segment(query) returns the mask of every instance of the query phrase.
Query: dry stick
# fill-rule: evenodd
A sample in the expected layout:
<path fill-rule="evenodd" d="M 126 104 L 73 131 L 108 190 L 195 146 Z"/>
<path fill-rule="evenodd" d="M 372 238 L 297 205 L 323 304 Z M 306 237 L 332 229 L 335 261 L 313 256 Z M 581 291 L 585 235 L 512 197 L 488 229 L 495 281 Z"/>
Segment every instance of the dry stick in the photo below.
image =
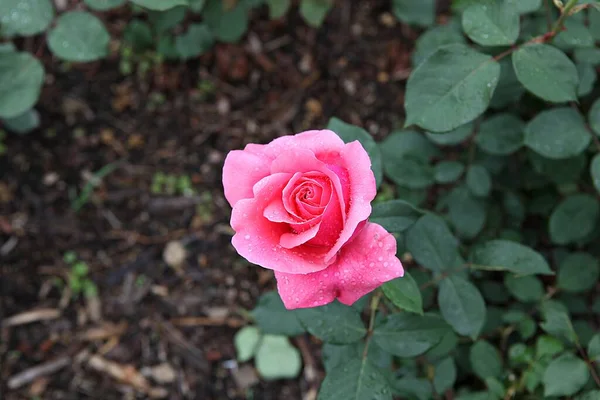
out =
<path fill-rule="evenodd" d="M 7 385 L 9 389 L 15 389 L 25 385 L 35 380 L 40 377 L 52 374 L 71 364 L 71 357 L 65 356 L 54 360 L 50 361 L 23 371 L 15 375 L 9 379 Z"/>

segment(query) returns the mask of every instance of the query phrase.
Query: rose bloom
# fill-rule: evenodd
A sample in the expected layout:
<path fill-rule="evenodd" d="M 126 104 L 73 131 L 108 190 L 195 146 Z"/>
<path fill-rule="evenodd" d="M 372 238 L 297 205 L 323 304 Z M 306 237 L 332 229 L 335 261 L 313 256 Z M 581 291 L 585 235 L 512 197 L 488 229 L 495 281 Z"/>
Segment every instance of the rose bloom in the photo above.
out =
<path fill-rule="evenodd" d="M 239 254 L 251 262 L 274 271 L 280 296 L 287 309 L 308 308 L 327 304 L 337 299 L 342 303 L 349 305 L 389 280 L 403 276 L 403 268 L 396 254 L 396 239 L 381 226 L 367 221 L 371 211 L 370 203 L 376 195 L 376 184 L 368 154 L 358 141 L 346 144 L 331 130 L 315 130 L 278 138 L 266 145 L 248 144 L 244 150 L 231 151 L 226 158 L 223 171 L 223 183 L 226 198 L 232 207 L 231 225 L 235 233 L 231 242 Z"/>

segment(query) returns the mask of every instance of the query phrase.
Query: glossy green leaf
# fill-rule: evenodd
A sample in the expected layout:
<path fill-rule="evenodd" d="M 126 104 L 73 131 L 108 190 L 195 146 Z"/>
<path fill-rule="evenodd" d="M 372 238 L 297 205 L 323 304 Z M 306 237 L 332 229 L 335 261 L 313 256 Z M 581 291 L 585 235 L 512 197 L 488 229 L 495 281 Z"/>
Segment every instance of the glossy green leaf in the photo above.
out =
<path fill-rule="evenodd" d="M 107 56 L 110 36 L 100 19 L 89 13 L 81 11 L 71 11 L 63 14 L 59 17 L 53 29 L 51 29 L 47 37 L 48 46 L 53 53 L 62 60 L 76 62 L 88 62 L 97 60 Z"/>
<path fill-rule="evenodd" d="M 133 3 L 137 5 L 145 8 L 149 10 L 163 11 L 179 6 L 185 6 L 189 5 L 188 0 L 129 0 Z"/>
<path fill-rule="evenodd" d="M 536 11 L 540 8 L 542 4 L 542 0 L 507 0 L 507 3 L 511 4 L 511 6 L 516 7 L 517 11 L 521 14 L 531 13 Z"/>
<path fill-rule="evenodd" d="M 409 203 L 403 200 L 391 200 L 389 201 L 373 203 L 371 215 L 368 219 L 372 222 L 380 225 L 390 232 L 398 233 L 403 232 L 413 225 L 423 213 L 423 211 L 416 208 Z"/>
<path fill-rule="evenodd" d="M 454 361 L 450 356 L 438 362 L 435 366 L 433 383 L 435 389 L 437 393 L 442 394 L 454 386 L 457 377 L 457 373 L 456 366 Z"/>
<path fill-rule="evenodd" d="M 578 21 L 573 18 L 569 18 L 564 23 L 565 30 L 561 31 L 554 39 L 553 44 L 558 47 L 566 50 L 576 48 L 594 47 L 594 40 L 590 31 L 583 21 Z"/>
<path fill-rule="evenodd" d="M 542 156 L 553 159 L 562 159 L 576 156 L 582 153 L 587 147 L 591 141 L 591 137 L 586 128 L 584 118 L 575 110 L 569 107 L 563 107 L 546 110 L 540 113 L 532 120 L 527 125 L 525 129 L 525 144 L 530 148 Z"/>
<path fill-rule="evenodd" d="M 338 302 L 334 302 L 327 305 L 313 308 L 300 309 L 296 310 L 297 316 L 302 324 L 308 332 L 322 340 L 328 342 L 335 344 L 346 344 L 355 342 L 361 339 L 366 333 L 366 329 L 357 311 L 351 307 L 343 305 Z"/>
<path fill-rule="evenodd" d="M 87 6 L 88 6 L 92 9 L 100 11 L 105 11 L 119 7 L 126 3 L 126 0 L 84 0 Z"/>
<path fill-rule="evenodd" d="M 458 245 L 457 241 L 443 220 L 438 217 L 431 215 L 425 215 L 418 220 L 408 231 L 406 237 L 406 245 L 407 249 L 418 263 L 424 267 L 434 271 L 441 271 L 454 268 L 459 258 Z"/>
<path fill-rule="evenodd" d="M 457 161 L 442 161 L 435 165 L 434 170 L 434 178 L 437 183 L 445 184 L 449 183 L 454 182 L 460 178 L 465 170 L 465 165 Z"/>
<path fill-rule="evenodd" d="M 296 315 L 296 311 L 286 309 L 277 292 L 273 291 L 262 294 L 256 306 L 252 311 L 251 314 L 260 328 L 262 332 L 275 335 L 296 336 L 305 332 Z"/>
<path fill-rule="evenodd" d="M 484 300 L 478 288 L 468 281 L 461 277 L 456 275 L 452 275 L 444 279 L 440 282 L 438 296 L 438 303 L 441 312 L 444 318 L 454 329 L 458 333 L 462 335 L 469 336 L 474 339 L 479 335 L 484 324 L 486 316 L 486 309 Z"/>
<path fill-rule="evenodd" d="M 484 340 L 479 340 L 471 347 L 469 357 L 472 369 L 477 376 L 483 380 L 490 377 L 499 377 L 502 373 L 502 360 L 498 351 L 492 344 Z"/>
<path fill-rule="evenodd" d="M 317 400 L 337 400 L 342 399 L 365 400 L 392 400 L 392 393 L 387 381 L 380 369 L 376 367 L 367 359 L 363 358 L 348 361 L 345 365 L 334 369 L 327 374 L 321 385 Z"/>
<path fill-rule="evenodd" d="M 467 187 L 468 187 L 472 194 L 478 197 L 487 197 L 490 193 L 492 188 L 492 184 L 491 177 L 488 171 L 483 167 L 479 165 L 473 165 L 468 168 L 466 178 Z"/>
<path fill-rule="evenodd" d="M 509 155 L 520 149 L 524 143 L 524 136 L 525 124 L 519 118 L 512 114 L 502 113 L 494 116 L 484 121 L 481 125 L 475 139 L 478 146 L 483 150 L 491 154 L 498 155 Z"/>
<path fill-rule="evenodd" d="M 479 44 L 485 46 L 501 46 L 514 44 L 518 37 L 519 33 L 519 15 L 514 5 L 504 0 L 483 0 L 468 7 L 462 14 L 462 25 L 465 32 L 470 39 Z"/>
<path fill-rule="evenodd" d="M 472 134 L 473 130 L 473 123 L 467 123 L 451 131 L 447 132 L 425 132 L 426 137 L 431 141 L 436 144 L 440 146 L 451 146 L 459 144 L 463 142 Z"/>
<path fill-rule="evenodd" d="M 415 48 L 411 56 L 413 66 L 417 66 L 433 53 L 440 47 L 451 44 L 463 44 L 466 42 L 461 30 L 460 24 L 454 21 L 450 21 L 444 25 L 435 26 L 425 32 L 418 37 L 415 43 Z"/>
<path fill-rule="evenodd" d="M 240 40 L 244 35 L 248 28 L 248 15 L 246 7 L 241 3 L 236 4 L 233 8 L 227 8 L 221 0 L 207 0 L 203 10 L 203 14 L 204 20 L 209 27 L 215 38 L 221 41 L 234 43 Z"/>
<path fill-rule="evenodd" d="M 600 97 L 594 101 L 594 102 L 590 108 L 588 114 L 588 121 L 593 131 L 600 137 Z"/>
<path fill-rule="evenodd" d="M 577 94 L 580 98 L 586 96 L 591 93 L 593 89 L 597 79 L 597 74 L 594 66 L 590 64 L 586 63 L 578 63 L 577 66 L 578 74 L 580 79 Z"/>
<path fill-rule="evenodd" d="M 521 276 L 516 276 L 511 274 L 505 275 L 504 284 L 513 297 L 520 301 L 525 303 L 536 302 L 542 299 L 545 293 L 543 285 L 539 279 L 531 275 Z"/>
<path fill-rule="evenodd" d="M 399 357 L 413 357 L 422 354 L 438 343 L 450 328 L 440 317 L 432 315 L 425 315 L 423 316 L 405 313 L 398 313 L 387 316 L 380 324 L 376 325 L 372 338 L 382 349 L 390 353 Z"/>
<path fill-rule="evenodd" d="M 565 309 L 553 302 L 547 301 L 542 305 L 542 313 L 544 320 L 540 325 L 543 330 L 552 335 L 558 337 L 563 338 L 572 343 L 577 342 L 577 335 L 575 331 L 571 320 Z"/>
<path fill-rule="evenodd" d="M 249 360 L 253 357 L 256 352 L 259 343 L 261 338 L 261 334 L 258 328 L 251 326 L 246 326 L 241 329 L 235 334 L 234 339 L 234 345 L 236 349 L 237 360 L 241 362 L 245 362 Z"/>
<path fill-rule="evenodd" d="M 548 275 L 553 274 L 546 260 L 536 251 L 524 245 L 510 241 L 504 240 L 491 240 L 475 248 L 470 256 L 471 261 L 476 264 L 476 268 L 491 270 L 503 270 L 510 271 L 519 275 L 541 274 Z"/>
<path fill-rule="evenodd" d="M 255 365 L 261 377 L 266 380 L 285 379 L 292 379 L 298 377 L 302 367 L 302 360 L 299 351 L 291 345 L 288 339 L 284 336 L 264 335 L 261 340 L 255 355 Z"/>
<path fill-rule="evenodd" d="M 443 132 L 452 130 L 471 121 L 484 112 L 488 105 L 492 96 L 500 75 L 500 65 L 489 56 L 478 52 L 464 45 L 455 44 L 442 47 L 437 50 L 413 71 L 407 83 L 405 104 L 406 112 L 406 126 L 414 124 L 433 132 Z"/>
<path fill-rule="evenodd" d="M 27 36 L 35 35 L 44 31 L 47 29 L 54 17 L 54 8 L 51 0 L 2 0 L 0 3 L 0 26 L 3 35 L 8 36 L 16 35 Z"/>
<path fill-rule="evenodd" d="M 272 19 L 277 19 L 283 17 L 287 13 L 291 6 L 291 0 L 265 0 L 269 8 L 269 17 Z"/>
<path fill-rule="evenodd" d="M 591 339 L 588 344 L 587 349 L 587 353 L 590 360 L 590 361 L 594 362 L 598 362 L 600 359 L 600 333 L 596 333 Z"/>
<path fill-rule="evenodd" d="M 487 215 L 486 204 L 484 200 L 473 195 L 472 191 L 462 184 L 454 188 L 450 193 L 447 199 L 448 213 L 449 218 L 459 237 L 471 239 L 478 235 L 484 227 Z"/>
<path fill-rule="evenodd" d="M 327 129 L 331 130 L 341 137 L 345 143 L 349 143 L 358 140 L 367 152 L 371 160 L 371 168 L 375 176 L 378 188 L 381 183 L 383 178 L 382 156 L 380 150 L 373 138 L 367 131 L 362 128 L 347 123 L 335 117 L 329 120 L 327 127 Z"/>
<path fill-rule="evenodd" d="M 514 70 L 518 79 L 525 87 L 529 91 L 535 95 L 545 100 L 556 103 L 571 101 L 577 100 L 577 89 L 579 82 L 577 70 L 574 64 L 563 52 L 556 48 L 545 44 L 534 44 L 524 46 L 515 51 L 512 56 Z M 547 83 L 552 81 L 552 85 Z"/>
<path fill-rule="evenodd" d="M 392 0 L 392 10 L 395 16 L 401 21 L 408 24 L 412 24 L 422 26 L 429 26 L 434 24 L 435 20 L 435 0 L 423 0 L 416 2 L 412 0 Z"/>
<path fill-rule="evenodd" d="M 600 205 L 597 199 L 588 194 L 574 194 L 564 199 L 553 211 L 550 217 L 549 224 L 549 231 L 551 240 L 555 243 L 562 245 L 579 241 L 583 239 L 592 232 L 595 227 L 600 211 Z"/>
<path fill-rule="evenodd" d="M 186 32 L 180 35 L 175 38 L 175 45 L 178 55 L 184 60 L 196 57 L 210 50 L 214 43 L 214 39 L 210 31 L 206 25 L 201 23 L 196 24 L 190 24 Z"/>
<path fill-rule="evenodd" d="M 599 193 L 600 193 L 600 154 L 596 154 L 593 158 L 590 164 L 590 175 L 591 175 L 594 186 Z"/>
<path fill-rule="evenodd" d="M 600 274 L 600 264 L 597 258 L 588 253 L 582 252 L 576 252 L 567 256 L 560 264 L 557 280 L 557 287 L 569 292 L 583 292 L 592 289 L 597 285 Z"/>
<path fill-rule="evenodd" d="M 589 372 L 585 362 L 572 354 L 566 353 L 553 360 L 548 366 L 543 376 L 544 392 L 544 396 L 570 396 L 582 389 L 589 379 Z"/>
<path fill-rule="evenodd" d="M 15 118 L 27 112 L 38 100 L 44 80 L 44 68 L 40 61 L 28 53 L 10 52 L 0 53 L 0 118 Z"/>
<path fill-rule="evenodd" d="M 327 14 L 333 6 L 333 0 L 302 0 L 300 4 L 300 13 L 304 19 L 310 26 L 315 27 L 320 27 L 323 23 Z"/>
<path fill-rule="evenodd" d="M 31 109 L 22 114 L 12 118 L 4 119 L 3 122 L 7 130 L 20 134 L 24 134 L 28 133 L 32 131 L 40 126 L 40 115 L 35 109 Z"/>
<path fill-rule="evenodd" d="M 405 271 L 404 277 L 397 278 L 382 285 L 382 289 L 387 298 L 396 306 L 404 310 L 422 315 L 423 311 L 422 298 L 420 290 L 417 284 L 409 273 Z"/>

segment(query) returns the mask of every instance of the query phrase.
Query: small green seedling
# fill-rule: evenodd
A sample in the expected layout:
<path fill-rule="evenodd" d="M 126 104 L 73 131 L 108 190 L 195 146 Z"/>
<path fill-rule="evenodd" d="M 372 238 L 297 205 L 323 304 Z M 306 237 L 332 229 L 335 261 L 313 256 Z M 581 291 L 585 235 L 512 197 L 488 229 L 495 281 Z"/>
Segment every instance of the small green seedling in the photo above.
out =
<path fill-rule="evenodd" d="M 89 266 L 85 262 L 80 260 L 74 252 L 70 251 L 64 254 L 63 261 L 70 266 L 70 270 L 69 274 L 68 283 L 74 297 L 75 297 L 82 293 L 85 297 L 96 297 L 98 293 L 97 287 L 93 281 L 88 278 L 89 270 Z"/>

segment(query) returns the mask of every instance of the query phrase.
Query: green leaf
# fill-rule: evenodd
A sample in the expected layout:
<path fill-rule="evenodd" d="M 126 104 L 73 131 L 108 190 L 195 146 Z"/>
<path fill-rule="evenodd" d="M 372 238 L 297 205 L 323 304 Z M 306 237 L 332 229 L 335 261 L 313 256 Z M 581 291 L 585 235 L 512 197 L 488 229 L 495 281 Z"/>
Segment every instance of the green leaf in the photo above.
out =
<path fill-rule="evenodd" d="M 570 18 L 565 21 L 564 26 L 565 30 L 561 31 L 553 40 L 553 44 L 558 47 L 566 50 L 581 47 L 585 48 L 594 46 L 594 40 L 589 29 L 584 25 L 583 21 L 578 21 L 572 18 Z"/>
<path fill-rule="evenodd" d="M 516 276 L 508 273 L 505 277 L 504 282 L 506 287 L 513 297 L 520 301 L 525 303 L 536 302 L 542 299 L 544 295 L 544 288 L 540 280 L 530 275 L 524 276 Z"/>
<path fill-rule="evenodd" d="M 183 6 L 178 6 L 165 11 L 150 11 L 148 14 L 149 19 L 152 24 L 154 30 L 158 33 L 163 33 L 175 27 L 183 21 L 188 11 L 188 8 Z"/>
<path fill-rule="evenodd" d="M 40 117 L 38 112 L 34 109 L 30 109 L 21 115 L 3 120 L 5 127 L 10 131 L 20 134 L 25 134 L 30 132 L 40 126 Z"/>
<path fill-rule="evenodd" d="M 205 0 L 189 0 L 189 6 L 192 11 L 196 13 L 200 13 L 204 7 L 205 3 Z"/>
<path fill-rule="evenodd" d="M 484 324 L 486 316 L 486 309 L 484 300 L 478 288 L 470 282 L 459 276 L 455 275 L 445 278 L 440 282 L 438 296 L 438 304 L 443 317 L 454 329 L 458 333 L 462 335 L 469 336 L 474 339 L 479 335 Z"/>
<path fill-rule="evenodd" d="M 590 64 L 586 63 L 578 63 L 577 67 L 579 78 L 579 84 L 577 94 L 579 97 L 583 97 L 591 93 L 594 87 L 597 77 L 596 71 L 594 66 Z"/>
<path fill-rule="evenodd" d="M 600 97 L 594 101 L 588 113 L 588 119 L 590 126 L 595 133 L 600 137 Z"/>
<path fill-rule="evenodd" d="M 419 36 L 415 43 L 415 48 L 411 56 L 413 66 L 417 66 L 422 62 L 440 47 L 451 44 L 465 44 L 465 39 L 461 31 L 459 24 L 454 21 L 450 21 L 444 25 L 436 26 L 428 30 Z"/>
<path fill-rule="evenodd" d="M 392 0 L 392 10 L 395 16 L 401 21 L 409 25 L 430 26 L 434 24 L 435 20 L 435 0 L 421 0 L 417 2 L 410 0 Z"/>
<path fill-rule="evenodd" d="M 574 194 L 566 198 L 555 208 L 550 217 L 549 224 L 549 231 L 552 242 L 561 245 L 572 243 L 582 240 L 594 230 L 600 211 L 600 206 L 595 198 L 588 194 Z"/>
<path fill-rule="evenodd" d="M 255 364 L 260 376 L 266 380 L 285 379 L 290 379 L 297 378 L 302 367 L 302 361 L 299 351 L 291 345 L 286 337 L 282 336 L 268 335 L 263 336 L 255 355 Z"/>
<path fill-rule="evenodd" d="M 28 53 L 10 52 L 0 53 L 0 117 L 5 119 L 18 117 L 28 111 L 37 102 L 44 80 L 44 69 L 41 62 Z"/>
<path fill-rule="evenodd" d="M 357 311 L 351 307 L 345 306 L 338 302 L 334 302 L 327 305 L 319 307 L 296 310 L 296 314 L 302 324 L 308 332 L 326 342 L 337 344 L 346 344 L 355 342 L 361 339 L 366 333 L 366 329 Z"/>
<path fill-rule="evenodd" d="M 461 237 L 468 239 L 472 239 L 480 233 L 485 224 L 487 215 L 486 204 L 482 199 L 475 197 L 467 187 L 462 185 L 454 188 L 450 193 L 447 199 L 447 203 L 449 214 L 449 218 L 457 233 Z"/>
<path fill-rule="evenodd" d="M 600 49 L 593 47 L 588 48 L 576 48 L 573 55 L 574 59 L 577 63 L 584 64 L 590 64 L 596 67 L 600 62 Z"/>
<path fill-rule="evenodd" d="M 187 30 L 184 34 L 180 35 L 175 38 L 175 45 L 178 55 L 184 60 L 196 57 L 211 49 L 214 43 L 214 39 L 210 31 L 206 25 L 202 23 L 198 23 L 194 24 L 190 24 Z"/>
<path fill-rule="evenodd" d="M 563 342 L 551 336 L 543 335 L 537 338 L 536 345 L 536 358 L 540 359 L 547 356 L 553 356 L 557 354 L 563 352 L 564 348 Z"/>
<path fill-rule="evenodd" d="M 382 142 L 379 147 L 381 151 L 384 171 L 388 177 L 398 185 L 413 189 L 418 189 L 428 187 L 434 183 L 433 174 L 433 169 L 429 164 L 430 159 L 438 154 L 438 150 L 421 134 L 417 132 L 408 130 L 409 131 L 395 131 Z"/>
<path fill-rule="evenodd" d="M 472 368 L 476 375 L 483 380 L 490 377 L 499 377 L 503 371 L 502 362 L 498 350 L 488 342 L 484 340 L 479 340 L 471 348 L 469 357 Z"/>
<path fill-rule="evenodd" d="M 284 16 L 288 11 L 291 6 L 291 0 L 266 0 L 267 4 L 269 8 L 269 17 L 272 19 L 278 19 Z"/>
<path fill-rule="evenodd" d="M 290 336 L 295 336 L 305 332 L 296 315 L 296 311 L 286 309 L 277 292 L 273 291 L 265 293 L 261 296 L 256 306 L 251 313 L 257 324 L 264 333 L 268 334 Z"/>
<path fill-rule="evenodd" d="M 411 227 L 424 212 L 416 208 L 409 203 L 403 200 L 389 200 L 391 201 L 380 202 L 373 204 L 371 216 L 369 217 L 369 221 L 383 226 L 388 232 L 401 233 Z"/>
<path fill-rule="evenodd" d="M 149 10 L 159 11 L 163 11 L 179 6 L 188 6 L 189 4 L 188 0 L 129 0 L 133 3 L 137 5 L 145 8 Z"/>
<path fill-rule="evenodd" d="M 451 131 L 447 132 L 438 133 L 432 132 L 425 132 L 426 137 L 431 141 L 436 144 L 440 146 L 450 146 L 459 144 L 463 142 L 470 136 L 473 131 L 473 123 L 467 123 Z"/>
<path fill-rule="evenodd" d="M 571 101 L 577 100 L 577 89 L 579 81 L 577 70 L 574 64 L 563 52 L 556 48 L 549 45 L 541 44 L 524 45 L 513 53 L 512 57 L 514 70 L 518 79 L 525 87 L 529 91 L 535 95 L 545 100 L 556 103 Z M 552 82 L 551 86 L 548 82 Z"/>
<path fill-rule="evenodd" d="M 47 37 L 48 46 L 53 53 L 62 60 L 76 62 L 88 62 L 97 60 L 107 56 L 110 37 L 108 32 L 101 21 L 96 17 L 90 13 L 79 11 L 71 11 L 63 14 L 59 17 L 54 28 L 51 29 Z"/>
<path fill-rule="evenodd" d="M 147 22 L 139 19 L 133 19 L 128 24 L 123 34 L 123 41 L 130 45 L 134 52 L 138 53 L 142 53 L 151 49 L 154 44 L 154 40 L 152 30 Z"/>
<path fill-rule="evenodd" d="M 597 400 L 600 396 L 600 390 L 593 390 L 586 392 L 579 395 L 574 398 L 574 400 Z"/>
<path fill-rule="evenodd" d="M 587 350 L 588 356 L 591 362 L 598 362 L 600 359 L 600 333 L 596 333 L 589 342 L 587 348 Z"/>
<path fill-rule="evenodd" d="M 448 331 L 449 327 L 440 317 L 432 315 L 426 315 L 422 316 L 405 313 L 399 313 L 395 314 L 391 314 L 375 327 L 372 338 L 384 351 L 399 357 L 413 357 L 422 354 L 437 344 Z"/>
<path fill-rule="evenodd" d="M 452 130 L 471 121 L 484 112 L 489 103 L 499 78 L 500 70 L 499 64 L 489 56 L 478 52 L 464 45 L 456 44 L 445 46 L 440 48 L 415 69 L 409 78 L 407 84 L 405 104 L 406 112 L 406 126 L 415 124 L 427 130 L 435 132 L 443 132 Z"/>
<path fill-rule="evenodd" d="M 470 39 L 483 46 L 496 46 L 511 45 L 515 43 L 519 34 L 519 15 L 514 6 L 503 0 L 485 0 L 474 4 L 468 7 L 462 15 L 462 25 L 465 32 Z"/>
<path fill-rule="evenodd" d="M 204 20 L 209 27 L 215 38 L 220 41 L 234 43 L 240 40 L 244 35 L 248 28 L 248 17 L 246 8 L 240 3 L 231 9 L 227 9 L 221 0 L 207 0 L 203 13 Z"/>
<path fill-rule="evenodd" d="M 427 351 L 425 355 L 427 359 L 431 361 L 438 360 L 451 354 L 457 348 L 458 342 L 458 336 L 452 330 L 448 330 L 446 334 L 442 338 L 440 342 Z"/>
<path fill-rule="evenodd" d="M 589 372 L 585 362 L 571 354 L 566 353 L 553 360 L 547 368 L 543 376 L 544 392 L 544 396 L 570 396 L 582 389 L 589 379 Z"/>
<path fill-rule="evenodd" d="M 592 178 L 594 186 L 595 186 L 596 190 L 600 193 L 600 154 L 596 154 L 593 158 L 590 164 L 590 174 Z"/>
<path fill-rule="evenodd" d="M 501 69 L 499 81 L 490 102 L 490 107 L 496 109 L 500 109 L 517 103 L 525 91 L 525 89 L 516 76 L 511 60 L 506 57 L 499 62 Z"/>
<path fill-rule="evenodd" d="M 261 338 L 261 334 L 259 329 L 253 326 L 246 326 L 241 329 L 235 334 L 234 339 L 234 345 L 236 349 L 237 360 L 241 362 L 245 362 L 249 360 L 253 357 L 256 352 L 258 344 Z"/>
<path fill-rule="evenodd" d="M 381 373 L 379 368 L 372 365 L 367 358 L 348 361 L 343 367 L 335 368 L 327 374 L 321 386 L 318 396 L 318 400 L 337 400 L 341 399 L 364 400 L 392 400 L 392 395 L 386 379 Z"/>
<path fill-rule="evenodd" d="M 311 26 L 316 28 L 320 27 L 323 23 L 327 14 L 333 6 L 333 0 L 302 0 L 300 4 L 299 10 L 301 15 L 307 23 Z"/>
<path fill-rule="evenodd" d="M 491 177 L 488 171 L 483 167 L 479 165 L 473 165 L 468 168 L 466 178 L 466 183 L 472 194 L 478 197 L 487 197 L 490 193 L 492 188 L 492 184 Z"/>
<path fill-rule="evenodd" d="M 528 151 L 528 155 L 529 159 L 535 171 L 549 178 L 550 180 L 558 185 L 561 185 L 578 182 L 579 179 L 587 164 L 587 158 L 583 153 L 576 156 L 562 159 L 553 159 L 547 158 L 532 151 Z"/>
<path fill-rule="evenodd" d="M 331 130 L 341 137 L 345 143 L 349 143 L 358 140 L 367 152 L 371 160 L 371 168 L 373 171 L 377 183 L 377 187 L 379 187 L 383 178 L 383 171 L 381 151 L 380 150 L 372 136 L 365 130 L 357 126 L 352 125 L 334 117 L 329 120 L 327 127 L 327 129 Z"/>
<path fill-rule="evenodd" d="M 524 134 L 525 124 L 517 117 L 512 114 L 504 113 L 494 115 L 494 116 L 484 121 L 481 125 L 478 133 L 475 138 L 477 145 L 483 150 L 491 154 L 498 155 L 509 155 L 520 149 L 524 143 Z"/>
<path fill-rule="evenodd" d="M 454 182 L 460 178 L 465 170 L 465 165 L 457 161 L 442 161 L 435 165 L 434 170 L 434 177 L 437 183 L 445 184 Z"/>
<path fill-rule="evenodd" d="M 591 289 L 595 287 L 600 276 L 600 265 L 597 259 L 588 253 L 580 252 L 569 254 L 560 264 L 557 280 L 557 287 L 569 292 L 583 292 Z"/>
<path fill-rule="evenodd" d="M 447 357 L 436 364 L 435 367 L 433 383 L 435 389 L 438 394 L 443 394 L 449 389 L 453 387 L 456 381 L 457 375 L 456 366 L 454 361 L 451 357 Z"/>
<path fill-rule="evenodd" d="M 493 240 L 476 247 L 471 254 L 470 258 L 477 268 L 489 270 L 501 270 L 510 271 L 516 274 L 521 275 L 540 274 L 549 275 L 553 274 L 547 262 L 539 253 L 528 247 L 511 241 L 503 240 Z"/>
<path fill-rule="evenodd" d="M 403 399 L 429 400 L 433 398 L 433 391 L 431 383 L 426 379 L 421 379 L 409 376 L 406 376 L 396 380 L 392 384 L 394 393 L 398 395 Z"/>
<path fill-rule="evenodd" d="M 405 271 L 404 276 L 385 283 L 382 287 L 382 289 L 387 298 L 395 305 L 400 308 L 407 311 L 423 315 L 422 297 L 420 290 L 417 284 L 409 273 Z"/>
<path fill-rule="evenodd" d="M 577 336 L 570 318 L 565 309 L 561 308 L 555 303 L 547 301 L 543 304 L 542 311 L 544 322 L 540 324 L 541 329 L 554 336 L 560 337 L 565 339 L 572 343 L 577 342 Z"/>
<path fill-rule="evenodd" d="M 101 11 L 105 11 L 119 7 L 125 4 L 126 0 L 84 0 L 85 4 L 89 7 L 94 10 Z"/>
<path fill-rule="evenodd" d="M 531 13 L 536 11 L 540 8 L 542 4 L 542 0 L 506 0 L 512 7 L 516 7 L 517 11 L 521 14 Z"/>
<path fill-rule="evenodd" d="M 443 220 L 433 215 L 426 215 L 422 217 L 408 230 L 406 238 L 406 245 L 407 249 L 418 263 L 424 267 L 438 272 L 455 267 L 460 256 L 458 249 L 458 243 Z"/>
<path fill-rule="evenodd" d="M 585 151 L 591 141 L 591 137 L 587 130 L 583 116 L 577 111 L 568 107 L 563 107 L 543 111 L 527 124 L 525 131 L 525 144 L 530 148 L 542 156 L 553 159 L 561 159 L 573 157 Z"/>
<path fill-rule="evenodd" d="M 19 35 L 24 36 L 31 36 L 42 32 L 47 29 L 54 17 L 54 9 L 51 0 L 2 0 L 0 3 L 0 25 L 3 36 Z"/>

